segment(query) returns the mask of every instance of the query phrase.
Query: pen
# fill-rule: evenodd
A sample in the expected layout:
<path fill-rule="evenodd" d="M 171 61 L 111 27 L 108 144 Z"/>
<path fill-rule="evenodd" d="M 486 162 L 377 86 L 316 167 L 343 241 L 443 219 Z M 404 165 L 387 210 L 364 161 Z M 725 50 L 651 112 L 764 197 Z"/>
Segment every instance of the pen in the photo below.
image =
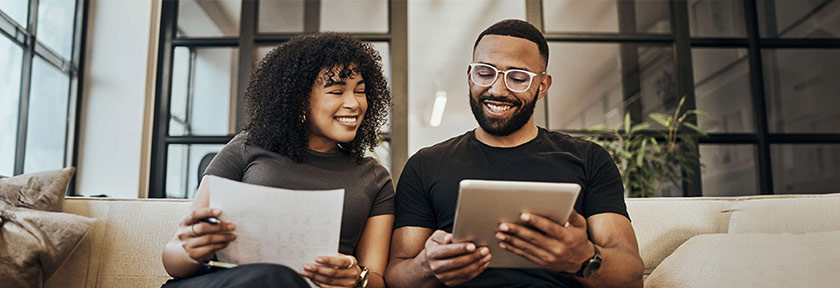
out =
<path fill-rule="evenodd" d="M 209 224 L 216 225 L 220 223 L 220 221 L 218 218 L 212 217 L 207 217 L 199 219 L 200 222 L 208 223 Z"/>
<path fill-rule="evenodd" d="M 239 266 L 236 264 L 228 263 L 210 260 L 206 263 L 207 265 L 212 267 L 227 268 L 233 268 Z"/>

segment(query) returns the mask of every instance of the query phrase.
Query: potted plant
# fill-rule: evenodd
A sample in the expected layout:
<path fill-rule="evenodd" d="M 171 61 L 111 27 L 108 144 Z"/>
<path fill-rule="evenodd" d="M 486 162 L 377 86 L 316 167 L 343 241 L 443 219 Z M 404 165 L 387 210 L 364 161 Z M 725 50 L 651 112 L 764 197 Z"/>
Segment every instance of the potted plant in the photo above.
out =
<path fill-rule="evenodd" d="M 646 197 L 655 195 L 664 181 L 668 180 L 678 186 L 684 181 L 688 181 L 694 175 L 696 167 L 700 167 L 697 143 L 699 138 L 707 136 L 704 130 L 687 121 L 692 115 L 705 114 L 698 110 L 689 110 L 681 112 L 685 100 L 683 96 L 672 116 L 660 113 L 651 113 L 649 116 L 659 127 L 647 122 L 632 124 L 629 113 L 625 114 L 623 126 L 615 129 L 608 129 L 603 125 L 595 126 L 588 130 L 595 135 L 586 138 L 600 144 L 610 153 L 619 168 L 625 188 L 626 195 L 630 197 Z"/>

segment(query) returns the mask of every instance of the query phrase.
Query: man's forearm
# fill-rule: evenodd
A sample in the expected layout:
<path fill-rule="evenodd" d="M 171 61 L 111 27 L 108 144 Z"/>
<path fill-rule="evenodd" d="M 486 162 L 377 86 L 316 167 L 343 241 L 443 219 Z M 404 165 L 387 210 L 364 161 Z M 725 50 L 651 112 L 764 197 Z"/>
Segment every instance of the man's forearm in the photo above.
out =
<path fill-rule="evenodd" d="M 422 264 L 425 262 L 425 250 L 419 253 L 416 257 L 408 259 L 402 258 L 393 258 L 388 265 L 385 278 L 387 286 L 392 288 L 409 287 L 442 287 L 442 283 Z"/>
<path fill-rule="evenodd" d="M 590 277 L 584 278 L 577 278 L 578 281 L 586 287 L 643 287 L 643 283 L 642 276 L 644 267 L 642 261 L 633 253 L 621 248 L 601 248 L 602 265 L 598 271 Z"/>

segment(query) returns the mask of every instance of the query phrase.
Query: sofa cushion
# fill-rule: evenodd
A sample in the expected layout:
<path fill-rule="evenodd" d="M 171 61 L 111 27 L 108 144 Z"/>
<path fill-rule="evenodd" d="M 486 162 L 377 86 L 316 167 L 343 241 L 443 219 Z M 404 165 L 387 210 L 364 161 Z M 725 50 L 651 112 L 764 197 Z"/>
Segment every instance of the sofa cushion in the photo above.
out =
<path fill-rule="evenodd" d="M 635 198 L 626 200 L 627 207 L 638 242 L 641 256 L 644 263 L 644 275 L 651 273 L 657 265 L 685 241 L 699 234 L 712 233 L 724 233 L 727 229 L 729 214 L 723 212 L 731 206 L 731 198 Z"/>
<path fill-rule="evenodd" d="M 840 194 L 827 194 L 823 195 L 793 195 L 746 197 L 741 198 L 732 205 L 728 233 L 803 233 L 833 231 L 840 230 L 840 206 Z"/>
<path fill-rule="evenodd" d="M 687 241 L 657 267 L 646 280 L 645 287 L 660 287 L 835 287 L 840 281 L 840 276 L 836 270 L 840 262 L 840 249 L 836 249 L 836 243 L 840 243 L 840 231 L 803 234 L 779 234 L 757 233 L 721 234 L 709 234 L 697 236 Z"/>
<path fill-rule="evenodd" d="M 74 167 L 70 167 L 62 169 L 20 175 L 13 177 L 0 179 L 0 202 L 4 202 L 14 207 L 22 207 L 45 211 L 60 212 L 62 207 L 64 197 L 66 193 L 68 185 L 75 171 Z"/>
<path fill-rule="evenodd" d="M 65 213 L 42 211 L 25 208 L 12 207 L 4 203 L 0 203 L 0 278 L 9 287 L 41 287 L 46 279 L 52 275 L 68 257 L 87 232 L 94 219 Z"/>

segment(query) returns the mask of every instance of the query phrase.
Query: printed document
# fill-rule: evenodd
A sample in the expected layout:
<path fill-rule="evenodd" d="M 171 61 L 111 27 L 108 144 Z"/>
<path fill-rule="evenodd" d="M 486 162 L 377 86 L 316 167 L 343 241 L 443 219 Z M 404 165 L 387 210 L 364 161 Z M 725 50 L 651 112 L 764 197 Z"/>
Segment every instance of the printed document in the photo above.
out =
<path fill-rule="evenodd" d="M 307 263 L 315 264 L 315 257 L 338 255 L 338 249 L 344 197 L 344 189 L 332 190 L 306 191 L 282 189 L 248 184 L 208 175 L 203 183 L 209 185 L 210 207 L 222 209 L 220 220 L 235 223 L 237 238 L 225 248 L 216 252 L 219 261 L 237 264 L 262 263 L 273 263 L 285 265 L 300 272 Z"/>

